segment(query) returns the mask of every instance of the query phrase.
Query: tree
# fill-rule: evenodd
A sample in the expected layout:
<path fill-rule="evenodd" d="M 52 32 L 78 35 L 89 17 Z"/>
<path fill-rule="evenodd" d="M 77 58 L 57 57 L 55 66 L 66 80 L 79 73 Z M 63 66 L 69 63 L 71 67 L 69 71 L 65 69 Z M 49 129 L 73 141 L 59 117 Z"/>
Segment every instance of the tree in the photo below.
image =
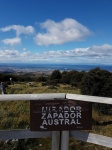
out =
<path fill-rule="evenodd" d="M 66 71 L 64 71 L 62 72 L 61 83 L 67 84 L 70 84 L 70 73 Z"/>
<path fill-rule="evenodd" d="M 83 77 L 85 72 L 81 71 L 83 72 L 73 71 L 71 72 L 70 85 L 72 86 L 79 87 L 80 84 L 82 80 L 82 76 Z"/>
<path fill-rule="evenodd" d="M 97 96 L 108 97 L 112 97 L 112 75 L 109 71 L 103 70 L 100 69 L 100 68 L 96 68 L 89 71 L 89 72 L 85 74 L 82 80 L 80 88 L 81 90 L 81 94 L 88 95 Z M 107 114 L 111 112 L 112 113 L 111 109 L 111 105 L 99 104 L 95 104 L 94 106 L 103 113 Z M 107 110 L 108 108 L 108 112 Z"/>
<path fill-rule="evenodd" d="M 55 80 L 55 81 L 59 82 L 62 76 L 60 71 L 58 70 L 54 70 L 51 75 L 50 78 L 51 80 Z"/>
<path fill-rule="evenodd" d="M 82 80 L 81 85 L 81 93 L 87 95 L 101 96 L 112 97 L 112 76 L 110 72 L 105 70 L 101 70 L 100 68 L 96 68 L 89 71 L 89 72 L 85 74 Z"/>

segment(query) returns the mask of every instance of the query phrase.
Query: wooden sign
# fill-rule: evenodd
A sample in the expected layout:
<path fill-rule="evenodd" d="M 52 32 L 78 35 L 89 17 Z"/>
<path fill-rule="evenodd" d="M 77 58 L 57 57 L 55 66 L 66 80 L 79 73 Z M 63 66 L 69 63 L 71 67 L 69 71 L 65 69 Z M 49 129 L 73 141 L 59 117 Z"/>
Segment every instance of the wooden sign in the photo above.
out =
<path fill-rule="evenodd" d="M 69 100 L 63 99 L 65 100 L 36 100 L 30 101 L 30 129 L 33 131 L 46 131 L 71 130 L 90 130 L 92 127 L 92 107 L 91 103 L 79 101 Z"/>

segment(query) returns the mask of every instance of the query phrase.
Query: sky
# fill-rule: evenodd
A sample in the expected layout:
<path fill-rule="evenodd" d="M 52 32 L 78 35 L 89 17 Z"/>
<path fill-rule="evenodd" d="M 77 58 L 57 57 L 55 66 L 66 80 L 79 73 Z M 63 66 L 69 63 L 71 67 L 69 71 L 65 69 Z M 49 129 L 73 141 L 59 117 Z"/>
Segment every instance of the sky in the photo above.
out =
<path fill-rule="evenodd" d="M 0 63 L 42 63 L 71 64 L 112 64 L 112 0 L 0 0 Z"/>

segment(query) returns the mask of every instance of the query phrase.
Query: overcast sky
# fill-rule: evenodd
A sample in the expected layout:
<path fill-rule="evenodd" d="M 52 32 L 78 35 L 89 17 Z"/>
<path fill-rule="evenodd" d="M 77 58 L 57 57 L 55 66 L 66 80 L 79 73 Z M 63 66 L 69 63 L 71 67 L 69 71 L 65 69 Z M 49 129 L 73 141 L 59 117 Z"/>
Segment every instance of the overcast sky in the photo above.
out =
<path fill-rule="evenodd" d="M 0 0 L 0 63 L 5 62 L 45 63 L 61 63 L 84 64 L 112 64 L 112 4 L 112 0 Z"/>

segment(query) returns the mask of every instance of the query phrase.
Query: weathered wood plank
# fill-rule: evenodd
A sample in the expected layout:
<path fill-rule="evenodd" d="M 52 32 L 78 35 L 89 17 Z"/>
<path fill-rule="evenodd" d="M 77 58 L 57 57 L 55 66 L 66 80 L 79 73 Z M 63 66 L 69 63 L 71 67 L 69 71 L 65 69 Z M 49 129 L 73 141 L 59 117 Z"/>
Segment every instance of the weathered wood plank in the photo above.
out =
<path fill-rule="evenodd" d="M 64 99 L 66 96 L 66 99 L 78 100 L 82 101 L 93 102 L 99 103 L 112 104 L 112 98 L 103 97 L 93 96 L 81 95 L 77 94 L 73 94 L 57 93 L 48 93 L 46 94 L 14 94 L 0 95 L 0 101 L 11 101 L 15 100 L 13 101 L 18 100 L 47 100 L 60 99 Z"/>
<path fill-rule="evenodd" d="M 99 145 L 107 147 L 112 148 L 112 138 L 110 137 L 108 137 L 104 136 L 91 133 L 84 132 L 80 131 L 70 131 L 70 137 L 75 138 L 78 140 L 85 141 L 83 142 L 88 142 Z"/>
<path fill-rule="evenodd" d="M 60 131 L 52 131 L 52 150 L 60 150 Z"/>
<path fill-rule="evenodd" d="M 52 132 L 48 131 L 40 132 L 34 132 L 33 130 L 33 132 L 27 129 L 23 130 L 0 130 L 0 140 L 5 140 L 18 139 L 33 138 L 49 137 L 52 137 Z"/>
<path fill-rule="evenodd" d="M 82 95 L 76 94 L 66 94 L 66 99 L 78 100 L 82 101 L 93 102 L 99 103 L 112 104 L 112 98 L 103 97 L 93 96 Z"/>
<path fill-rule="evenodd" d="M 12 101 L 15 100 L 13 101 L 18 100 L 47 100 L 60 99 L 64 99 L 65 97 L 65 93 L 47 93 L 45 94 L 14 94 L 0 95 L 0 101 Z"/>
<path fill-rule="evenodd" d="M 38 132 L 34 132 L 33 130 L 33 132 L 27 129 L 23 130 L 1 130 L 0 133 L 0 140 L 5 140 L 18 139 L 33 138 L 49 137 L 52 137 L 52 132 L 50 131 Z M 81 131 L 70 131 L 70 137 L 75 138 L 82 141 L 89 142 L 91 143 L 100 145 L 105 146 L 111 148 L 112 148 L 112 138 L 110 137 L 108 137 L 104 136 L 91 133 L 89 133 Z"/>
<path fill-rule="evenodd" d="M 69 148 L 69 131 L 62 131 L 61 138 L 61 150 L 68 150 Z"/>

